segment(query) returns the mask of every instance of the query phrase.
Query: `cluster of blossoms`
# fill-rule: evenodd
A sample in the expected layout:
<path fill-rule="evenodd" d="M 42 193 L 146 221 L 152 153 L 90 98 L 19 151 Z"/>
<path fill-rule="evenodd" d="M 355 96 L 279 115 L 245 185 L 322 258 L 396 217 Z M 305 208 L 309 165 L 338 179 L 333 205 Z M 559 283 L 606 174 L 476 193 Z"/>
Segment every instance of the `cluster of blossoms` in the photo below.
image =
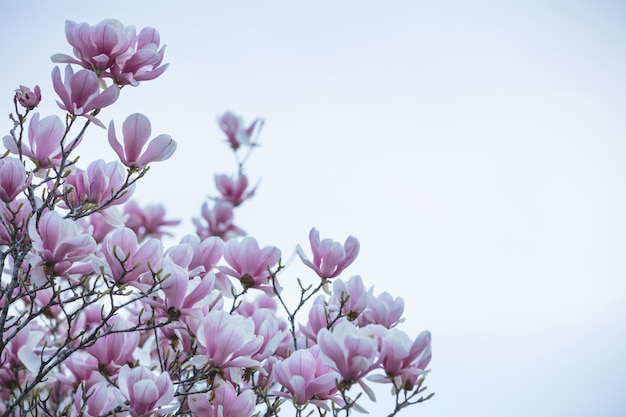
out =
<path fill-rule="evenodd" d="M 314 283 L 306 286 L 298 279 L 301 297 L 294 303 L 284 297 L 277 279 L 284 272 L 279 248 L 261 245 L 234 223 L 234 210 L 254 195 L 243 166 L 255 144 L 263 122 L 259 118 L 246 127 L 241 118 L 228 111 L 217 120 L 237 161 L 237 175 L 215 175 L 217 195 L 201 207 L 201 218 L 195 219 L 196 234 L 184 236 L 179 243 L 165 249 L 161 238 L 177 221 L 167 220 L 162 206 L 141 207 L 131 198 L 137 181 L 148 172 L 150 164 L 170 158 L 177 146 L 168 134 L 152 138 L 150 121 L 143 114 L 132 114 L 122 123 L 121 136 L 112 120 L 108 127 L 108 141 L 119 161 L 96 160 L 81 168 L 75 154 L 90 125 L 105 126 L 96 116 L 116 101 L 122 87 L 157 78 L 166 69 L 158 32 L 150 27 L 137 32 L 113 19 L 94 25 L 66 22 L 66 34 L 75 56 L 55 54 L 52 61 L 67 64 L 62 79 L 60 67 L 52 70 L 52 83 L 65 117 L 41 116 L 35 111 L 42 97 L 41 88 L 19 87 L 14 98 L 13 126 L 2 141 L 6 150 L 0 161 L 0 416 L 153 416 L 157 415 L 219 417 L 275 416 L 292 410 L 298 417 L 315 411 L 321 416 L 364 412 L 362 393 L 375 401 L 371 383 L 388 384 L 393 400 L 390 415 L 431 397 L 421 395 L 431 353 L 430 332 L 424 331 L 412 340 L 400 327 L 404 305 L 402 299 L 366 287 L 360 276 L 343 277 L 359 253 L 359 241 L 350 235 L 343 243 L 321 237 L 314 227 L 309 234 L 311 258 L 299 245 L 296 252 L 314 276 Z M 298 313 L 308 314 L 308 320 L 299 321 Z"/>

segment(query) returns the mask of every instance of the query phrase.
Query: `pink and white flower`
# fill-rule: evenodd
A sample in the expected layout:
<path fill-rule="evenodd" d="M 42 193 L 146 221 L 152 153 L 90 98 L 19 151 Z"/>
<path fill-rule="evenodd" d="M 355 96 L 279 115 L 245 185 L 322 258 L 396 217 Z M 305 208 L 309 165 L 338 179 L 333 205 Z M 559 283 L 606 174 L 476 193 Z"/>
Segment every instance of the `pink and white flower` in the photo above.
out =
<path fill-rule="evenodd" d="M 397 325 L 403 320 L 402 316 L 404 311 L 404 300 L 400 297 L 394 297 L 386 291 L 376 296 L 373 295 L 373 287 L 371 287 L 367 299 L 367 306 L 360 316 L 358 316 L 358 322 L 360 326 L 364 326 L 368 324 L 379 324 L 389 329 Z"/>
<path fill-rule="evenodd" d="M 244 236 L 245 232 L 233 223 L 234 217 L 233 206 L 230 202 L 223 200 L 215 200 L 212 208 L 209 208 L 208 202 L 203 203 L 201 210 L 202 219 L 194 219 L 197 233 L 203 239 L 213 236 L 219 237 L 226 241 L 239 236 Z"/>
<path fill-rule="evenodd" d="M 28 128 L 28 143 L 21 141 L 21 152 L 14 138 L 10 136 L 4 136 L 3 141 L 5 147 L 13 154 L 22 154 L 32 160 L 36 165 L 36 169 L 48 169 L 54 166 L 59 166 L 62 156 L 61 144 L 65 136 L 65 129 L 61 120 L 58 116 L 49 116 L 40 120 L 39 113 L 34 113 L 30 121 Z"/>
<path fill-rule="evenodd" d="M 86 170 L 78 169 L 66 177 L 64 199 L 68 207 L 73 209 L 82 208 L 98 208 L 106 203 L 110 206 L 121 204 L 128 200 L 131 197 L 134 190 L 134 184 L 127 188 L 123 193 L 119 193 L 121 189 L 125 186 L 126 175 L 122 166 L 117 162 L 111 162 L 107 163 L 101 159 L 91 162 Z"/>
<path fill-rule="evenodd" d="M 256 240 L 252 237 L 247 237 L 239 241 L 235 240 L 231 240 L 227 242 L 224 248 L 224 258 L 230 266 L 221 266 L 217 268 L 226 274 L 239 279 L 245 291 L 250 288 L 267 289 L 269 283 L 270 275 L 268 269 L 274 267 L 280 258 L 281 254 L 280 250 L 276 247 L 270 246 L 261 249 Z"/>
<path fill-rule="evenodd" d="M 81 230 L 73 220 L 61 218 L 56 211 L 47 211 L 41 217 L 37 224 L 36 217 L 32 217 L 29 223 L 28 231 L 35 254 L 29 258 L 29 262 L 32 267 L 31 278 L 32 283 L 39 286 L 46 281 L 46 277 L 61 276 L 75 272 L 87 272 L 92 270 L 87 263 L 96 250 L 96 243 L 93 237 Z M 83 265 L 75 265 L 79 262 Z"/>
<path fill-rule="evenodd" d="M 153 162 L 166 160 L 172 156 L 176 149 L 177 143 L 168 135 L 162 134 L 152 139 L 145 150 L 143 150 L 151 134 L 151 125 L 149 119 L 141 113 L 136 113 L 127 117 L 122 126 L 123 138 L 123 146 L 119 141 L 115 133 L 114 123 L 112 120 L 109 126 L 108 135 L 109 144 L 117 154 L 123 164 L 132 170 L 139 170 L 144 168 L 149 164 Z"/>
<path fill-rule="evenodd" d="M 97 76 L 110 77 L 120 86 L 129 85 L 137 86 L 140 81 L 151 80 L 161 75 L 167 68 L 169 64 L 162 65 L 165 47 L 160 47 L 160 38 L 157 30 L 150 27 L 143 28 L 137 37 L 135 26 L 125 27 L 120 21 L 112 19 L 106 19 L 95 25 L 91 26 L 85 22 L 78 24 L 70 20 L 66 21 L 66 36 L 68 41 L 73 47 L 75 58 L 65 54 L 56 54 L 52 56 L 52 62 L 77 64 L 89 70 L 94 71 Z"/>
<path fill-rule="evenodd" d="M 162 65 L 165 50 L 165 46 L 160 47 L 160 37 L 157 30 L 150 27 L 145 27 L 139 34 L 136 45 L 127 52 L 117 57 L 110 69 L 111 76 L 116 83 L 121 86 L 128 85 L 137 86 L 140 82 L 154 79 L 159 76 L 168 68 L 169 64 Z"/>
<path fill-rule="evenodd" d="M 309 310 L 308 317 L 308 321 L 306 325 L 300 324 L 299 331 L 307 338 L 310 343 L 315 344 L 317 343 L 317 335 L 320 330 L 326 328 L 329 323 L 328 311 L 324 295 L 318 295 L 314 300 Z"/>
<path fill-rule="evenodd" d="M 385 376 L 379 375 L 374 375 L 368 378 L 376 382 L 393 382 L 395 389 L 412 390 L 418 379 L 426 374 L 426 369 L 432 357 L 431 340 L 431 335 L 429 331 L 424 331 L 418 335 L 416 339 L 412 343 L 407 334 L 396 328 L 392 328 L 382 338 L 382 345 L 380 351 L 380 365 L 385 372 Z"/>
<path fill-rule="evenodd" d="M 371 294 L 367 291 L 363 282 L 360 276 L 356 275 L 348 279 L 347 283 L 340 279 L 336 279 L 333 283 L 333 291 L 328 303 L 329 312 L 333 314 L 340 314 L 347 317 L 350 320 L 357 320 L 367 307 Z"/>
<path fill-rule="evenodd" d="M 124 207 L 123 213 L 126 217 L 125 226 L 134 230 L 137 235 L 139 241 L 141 241 L 146 237 L 160 238 L 165 235 L 171 236 L 171 233 L 162 230 L 163 227 L 179 225 L 180 220 L 167 220 L 165 217 L 165 210 L 164 206 L 160 204 L 141 207 L 134 201 L 129 201 Z"/>
<path fill-rule="evenodd" d="M 319 357 L 319 349 L 316 345 L 311 348 L 295 350 L 287 359 L 274 365 L 273 371 L 277 381 L 287 389 L 287 393 L 280 391 L 273 391 L 275 395 L 291 399 L 296 406 L 304 406 L 310 403 L 329 411 L 327 400 L 333 400 L 337 403 L 342 404 L 342 400 L 337 395 L 336 381 L 341 379 L 339 374 L 322 363 Z"/>
<path fill-rule="evenodd" d="M 112 333 L 98 338 L 93 345 L 87 347 L 86 351 L 97 360 L 101 369 L 106 369 L 111 373 L 113 373 L 122 366 L 128 364 L 132 364 L 134 361 L 133 353 L 139 344 L 139 334 L 136 332 L 124 332 L 124 324 L 120 318 L 112 321 L 111 325 L 108 330 Z"/>
<path fill-rule="evenodd" d="M 111 386 L 105 381 L 100 381 L 89 388 L 85 394 L 82 385 L 79 386 L 74 397 L 72 416 L 96 417 L 102 415 L 109 415 L 119 404 L 117 399 L 122 393 L 115 387 Z"/>
<path fill-rule="evenodd" d="M 13 158 L 7 156 L 7 157 L 0 159 L 0 200 L 6 203 L 13 201 L 17 196 L 29 186 L 32 179 L 32 174 L 26 174 L 23 163 L 17 159 Z"/>
<path fill-rule="evenodd" d="M 26 235 L 28 219 L 32 212 L 32 208 L 29 201 L 25 197 L 20 199 L 14 200 L 6 204 L 0 204 L 0 216 L 2 220 L 0 223 L 0 245 L 10 245 L 14 239 L 19 241 Z"/>
<path fill-rule="evenodd" d="M 252 319 L 231 315 L 222 310 L 210 310 L 199 324 L 196 333 L 199 349 L 199 353 L 194 362 L 195 366 L 202 366 L 216 369 L 226 379 L 234 383 L 240 383 L 242 368 L 258 367 L 261 363 L 251 357 L 259 351 L 263 343 L 263 337 L 254 334 L 255 327 Z"/>
<path fill-rule="evenodd" d="M 17 332 L 12 339 L 8 340 L 0 353 L 0 384 L 5 386 L 15 382 L 22 383 L 19 379 L 24 378 L 25 380 L 37 374 L 39 367 L 42 365 L 41 346 L 46 333 L 41 329 L 32 321 Z M 26 373 L 17 371 L 26 368 Z M 12 324 L 9 320 L 7 324 Z"/>
<path fill-rule="evenodd" d="M 299 244 L 296 249 L 298 255 L 304 264 L 315 271 L 321 278 L 325 279 L 337 277 L 345 269 L 356 259 L 359 251 L 359 242 L 355 237 L 349 236 L 343 245 L 340 243 L 327 238 L 320 241 L 318 229 L 312 228 L 309 234 L 309 238 L 313 255 L 313 262 L 309 261 Z"/>
<path fill-rule="evenodd" d="M 84 116 L 97 125 L 104 128 L 104 124 L 89 113 L 95 110 L 104 108 L 114 103 L 117 99 L 119 95 L 119 87 L 112 85 L 100 92 L 100 81 L 98 77 L 94 72 L 84 69 L 74 73 L 70 65 L 67 65 L 65 71 L 65 80 L 61 79 L 60 69 L 56 66 L 53 70 L 52 75 L 53 87 L 61 101 L 56 101 L 60 108 L 73 115 Z"/>
<path fill-rule="evenodd" d="M 292 338 L 287 329 L 287 323 L 279 319 L 270 309 L 258 309 L 249 317 L 253 320 L 255 327 L 255 334 L 263 337 L 263 343 L 256 354 L 252 357 L 261 361 L 275 354 L 279 348 L 286 340 Z"/>
<path fill-rule="evenodd" d="M 222 239 L 214 236 L 201 240 L 198 236 L 189 234 L 183 237 L 180 242 L 182 244 L 189 244 L 192 250 L 192 257 L 189 266 L 190 270 L 193 271 L 192 276 L 196 274 L 200 276 L 204 276 L 212 270 L 222 257 L 224 244 Z"/>
<path fill-rule="evenodd" d="M 349 388 L 355 383 L 359 384 L 373 401 L 374 394 L 371 390 L 362 380 L 369 372 L 377 366 L 378 348 L 378 341 L 368 328 L 358 328 L 348 321 L 342 321 L 331 330 L 324 328 L 318 332 L 318 343 L 322 356 L 322 360 L 330 367 L 338 372 L 341 376 L 339 386 L 345 389 Z"/>
<path fill-rule="evenodd" d="M 20 88 L 16 90 L 16 98 L 21 105 L 26 108 L 30 110 L 34 109 L 41 101 L 41 92 L 40 88 L 37 84 L 34 88 L 34 91 L 31 91 L 29 87 L 24 86 L 20 86 Z"/>
<path fill-rule="evenodd" d="M 238 394 L 234 386 L 230 383 L 225 381 L 219 383 L 211 392 L 190 395 L 188 401 L 189 408 L 195 417 L 249 417 L 253 415 L 256 403 L 256 396 L 253 390 L 245 389 Z"/>
<path fill-rule="evenodd" d="M 206 274 L 202 277 L 196 276 L 191 279 L 187 270 L 174 262 L 171 257 L 165 256 L 161 264 L 162 275 L 166 277 L 162 282 L 161 289 L 158 293 L 156 299 L 148 299 L 144 301 L 153 307 L 157 313 L 157 317 L 166 317 L 171 320 L 176 320 L 190 316 L 195 316 L 202 317 L 202 308 L 210 304 L 215 303 L 221 294 L 213 291 L 216 279 L 213 273 Z"/>
<path fill-rule="evenodd" d="M 126 27 L 119 21 L 114 19 L 106 19 L 91 27 L 87 22 L 79 23 L 66 19 L 65 26 L 65 32 L 68 43 L 72 46 L 76 58 L 63 54 L 56 54 L 52 56 L 52 61 L 58 63 L 78 64 L 88 70 L 94 71 L 99 75 L 115 64 L 116 59 L 133 47 L 136 42 L 136 34 L 134 26 Z"/>
<path fill-rule="evenodd" d="M 160 241 L 156 239 L 150 238 L 139 245 L 135 232 L 131 229 L 124 227 L 110 232 L 105 238 L 102 245 L 102 251 L 106 261 L 105 268 L 105 273 L 116 282 L 130 284 L 136 286 L 141 287 L 145 284 L 150 285 L 154 283 L 153 279 L 153 275 L 159 269 L 162 258 L 162 246 Z"/>
<path fill-rule="evenodd" d="M 252 197 L 255 193 L 256 187 L 251 190 L 247 190 L 248 182 L 246 175 L 242 174 L 234 178 L 227 175 L 219 175 L 215 174 L 215 184 L 221 194 L 220 198 L 229 202 L 235 207 L 239 205 L 244 201 Z"/>
<path fill-rule="evenodd" d="M 178 403 L 173 403 L 174 395 L 174 387 L 168 373 L 164 372 L 157 376 L 145 366 L 139 366 L 131 369 L 128 365 L 124 365 L 120 370 L 118 376 L 118 385 L 120 390 L 129 403 L 128 407 L 133 417 L 141 417 L 151 415 L 155 413 L 164 414 L 174 411 L 178 408 Z"/>
<path fill-rule="evenodd" d="M 263 120 L 258 118 L 254 120 L 251 125 L 246 128 L 242 119 L 242 118 L 229 111 L 228 111 L 218 118 L 218 124 L 227 137 L 227 140 L 233 150 L 237 150 L 241 146 L 252 146 L 256 144 L 253 141 L 253 136 L 259 132 L 263 124 Z"/>

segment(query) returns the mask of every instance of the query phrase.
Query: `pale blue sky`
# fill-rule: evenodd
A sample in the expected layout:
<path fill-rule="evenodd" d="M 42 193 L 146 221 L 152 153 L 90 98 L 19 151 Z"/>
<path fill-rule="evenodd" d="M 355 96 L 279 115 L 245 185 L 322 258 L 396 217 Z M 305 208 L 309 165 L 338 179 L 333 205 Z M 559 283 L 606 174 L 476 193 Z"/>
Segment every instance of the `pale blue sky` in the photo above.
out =
<path fill-rule="evenodd" d="M 276 244 L 287 257 L 298 242 L 305 245 L 309 229 L 315 225 L 323 236 L 343 240 L 350 233 L 361 239 L 362 254 L 346 274 L 360 274 L 368 285 L 403 296 L 408 307 L 404 330 L 414 337 L 423 329 L 432 330 L 434 355 L 428 385 L 437 395 L 429 402 L 400 415 L 486 417 L 549 416 L 553 417 L 618 416 L 625 412 L 626 360 L 626 265 L 626 179 L 626 101 L 626 6 L 617 1 L 522 1 L 428 2 L 318 1 L 305 4 L 285 1 L 187 2 L 110 1 L 106 2 L 22 1 L 3 6 L 0 31 L 2 115 L 10 112 L 12 92 L 20 84 L 41 84 L 46 103 L 41 112 L 54 112 L 50 54 L 71 52 L 64 40 L 64 19 L 94 23 L 111 16 L 128 25 L 157 27 L 167 48 L 166 59 L 172 66 L 161 78 L 123 91 L 119 103 L 101 114 L 106 124 L 112 117 L 119 126 L 129 113 L 142 112 L 153 121 L 153 134 L 168 133 L 180 144 L 171 161 L 155 165 L 135 196 L 143 203 L 164 202 L 172 216 L 185 220 L 180 233 L 192 231 L 190 217 L 197 216 L 203 199 L 213 192 L 213 172 L 233 172 L 231 157 L 214 120 L 217 114 L 230 109 L 251 120 L 258 115 L 266 119 L 261 148 L 251 157 L 248 174 L 263 178 L 257 196 L 238 212 L 239 224 L 263 244 Z M 114 158 L 100 131 L 84 141 L 84 156 Z M 283 284 L 296 277 L 313 278 L 296 264 L 284 273 Z M 388 408 L 371 407 L 376 417 Z"/>

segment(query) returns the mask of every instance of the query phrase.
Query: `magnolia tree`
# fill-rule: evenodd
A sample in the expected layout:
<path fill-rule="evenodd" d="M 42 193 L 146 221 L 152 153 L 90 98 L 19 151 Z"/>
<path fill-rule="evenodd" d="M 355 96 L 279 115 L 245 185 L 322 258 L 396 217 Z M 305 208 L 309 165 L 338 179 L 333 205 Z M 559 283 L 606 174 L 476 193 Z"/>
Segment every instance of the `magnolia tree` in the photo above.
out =
<path fill-rule="evenodd" d="M 5 151 L 0 160 L 0 415 L 5 416 L 132 416 L 175 415 L 233 417 L 291 415 L 339 416 L 364 411 L 363 394 L 374 402 L 373 383 L 389 386 L 389 416 L 431 397 L 423 395 L 426 369 L 431 357 L 430 332 L 421 332 L 414 340 L 397 327 L 403 316 L 403 301 L 385 292 L 377 294 L 356 275 L 346 279 L 342 274 L 358 255 L 360 242 L 350 235 L 343 244 L 321 236 L 314 227 L 309 234 L 310 248 L 297 247 L 297 254 L 312 273 L 307 280 L 285 277 L 279 248 L 261 245 L 233 222 L 233 210 L 255 194 L 244 172 L 245 161 L 258 142 L 262 119 L 245 126 L 241 118 L 227 111 L 217 120 L 237 163 L 237 175 L 215 175 L 218 195 L 203 204 L 200 217 L 194 220 L 196 234 L 184 236 L 179 243 L 165 249 L 161 238 L 178 222 L 166 219 L 162 206 L 141 207 L 131 199 L 136 183 L 148 173 L 151 164 L 169 159 L 177 144 L 165 133 L 152 138 L 150 120 L 140 113 L 132 114 L 121 124 L 103 122 L 104 109 L 114 104 L 123 88 L 157 78 L 166 70 L 158 32 L 151 27 L 137 31 L 112 19 L 94 25 L 66 21 L 66 36 L 74 55 L 53 55 L 52 85 L 63 116 L 43 116 L 35 111 L 43 96 L 39 86 L 16 89 L 10 130 L 3 140 Z M 84 166 L 78 163 L 77 153 L 92 127 L 108 129 L 108 142 L 120 160 L 95 160 Z M 286 299 L 279 281 L 298 287 L 299 299 Z"/>

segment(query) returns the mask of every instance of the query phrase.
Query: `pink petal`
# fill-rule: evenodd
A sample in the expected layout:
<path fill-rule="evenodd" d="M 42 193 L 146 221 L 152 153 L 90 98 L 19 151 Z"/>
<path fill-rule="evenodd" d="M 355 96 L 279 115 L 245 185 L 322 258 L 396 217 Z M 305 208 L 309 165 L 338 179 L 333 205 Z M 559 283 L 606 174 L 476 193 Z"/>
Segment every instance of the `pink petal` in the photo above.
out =
<path fill-rule="evenodd" d="M 51 61 L 54 63 L 62 63 L 75 64 L 82 65 L 82 63 L 73 57 L 70 56 L 65 54 L 58 53 L 51 56 Z"/>
<path fill-rule="evenodd" d="M 52 72 L 52 78 L 54 90 L 62 101 L 62 106 L 59 102 L 59 107 L 71 113 L 73 108 L 70 98 L 69 94 L 61 78 L 60 71 L 59 67 L 55 66 Z M 66 78 L 67 76 L 67 68 L 66 70 Z M 69 68 L 69 64 L 67 67 Z"/>
<path fill-rule="evenodd" d="M 125 155 L 124 150 L 121 144 L 118 140 L 115 133 L 114 123 L 112 120 L 109 125 L 108 134 L 108 141 L 110 145 L 116 153 L 124 165 L 127 165 L 127 160 Z"/>
<path fill-rule="evenodd" d="M 96 109 L 100 109 L 108 106 L 114 103 L 117 99 L 119 95 L 119 87 L 116 85 L 111 85 L 102 92 L 97 96 L 89 101 L 84 108 L 84 112 L 89 112 Z"/>
<path fill-rule="evenodd" d="M 138 161 L 138 159 L 144 146 L 148 140 L 151 132 L 151 127 L 149 119 L 141 113 L 136 113 L 127 117 L 123 124 L 122 128 L 123 132 L 124 144 L 127 161 L 132 162 Z"/>
<path fill-rule="evenodd" d="M 145 166 L 152 162 L 161 161 L 165 160 L 172 156 L 177 146 L 176 142 L 168 135 L 159 135 L 150 142 L 145 152 L 140 157 L 138 161 L 141 165 Z"/>
<path fill-rule="evenodd" d="M 91 96 L 99 90 L 99 84 L 98 77 L 90 70 L 83 69 L 74 74 L 69 80 L 69 84 L 71 93 L 71 99 L 73 106 L 70 112 L 82 115 L 90 111 L 86 107 L 90 100 Z M 66 83 L 68 81 L 66 75 Z"/>

